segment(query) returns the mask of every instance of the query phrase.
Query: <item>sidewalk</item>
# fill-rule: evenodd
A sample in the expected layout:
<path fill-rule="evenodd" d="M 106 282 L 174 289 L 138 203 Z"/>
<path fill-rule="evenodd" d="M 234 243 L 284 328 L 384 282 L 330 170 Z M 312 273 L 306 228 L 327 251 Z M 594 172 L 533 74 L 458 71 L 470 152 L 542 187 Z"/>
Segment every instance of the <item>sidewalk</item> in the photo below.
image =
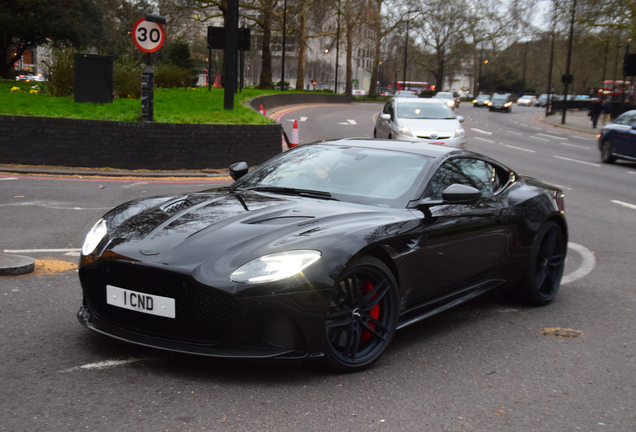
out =
<path fill-rule="evenodd" d="M 176 171 L 164 170 L 131 170 L 86 168 L 64 167 L 40 166 L 21 166 L 0 164 L 0 172 L 10 174 L 27 174 L 86 177 L 124 177 L 147 178 L 180 178 L 182 179 L 207 177 L 212 178 L 229 176 L 229 171 L 225 169 L 195 170 L 180 170 Z"/>
<path fill-rule="evenodd" d="M 600 134 L 603 125 L 600 118 L 596 129 L 592 128 L 587 110 L 568 110 L 566 114 L 566 124 L 561 124 L 562 120 L 562 112 L 546 117 L 542 116 L 538 118 L 542 122 L 554 126 L 592 134 Z"/>

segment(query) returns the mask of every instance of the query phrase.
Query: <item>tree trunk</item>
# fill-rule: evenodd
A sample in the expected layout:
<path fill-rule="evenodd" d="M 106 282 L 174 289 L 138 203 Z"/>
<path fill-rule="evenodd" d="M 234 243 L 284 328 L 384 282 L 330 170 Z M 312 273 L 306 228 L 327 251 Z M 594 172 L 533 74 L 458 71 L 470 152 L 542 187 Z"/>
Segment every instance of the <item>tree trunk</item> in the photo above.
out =
<path fill-rule="evenodd" d="M 377 97 L 377 82 L 379 78 L 378 73 L 381 51 L 382 31 L 381 6 L 382 2 L 378 1 L 375 19 L 375 44 L 373 64 L 371 78 L 371 83 L 369 91 L 369 97 Z"/>
<path fill-rule="evenodd" d="M 444 60 L 445 62 L 444 53 L 444 49 L 440 48 L 437 53 L 438 61 L 438 66 L 436 78 L 436 91 L 444 91 L 443 87 L 444 79 Z"/>
<path fill-rule="evenodd" d="M 262 67 L 259 84 L 259 89 L 268 89 L 272 88 L 272 64 L 270 42 L 271 44 L 271 35 L 272 15 L 270 9 L 264 12 L 263 23 L 262 55 Z"/>
<path fill-rule="evenodd" d="M 299 27 L 299 45 L 298 58 L 297 77 L 296 90 L 303 90 L 304 86 L 305 66 L 305 60 L 307 44 L 306 25 L 306 5 L 304 1 L 300 0 L 299 11 L 300 20 Z"/>
<path fill-rule="evenodd" d="M 346 39 L 347 43 L 346 60 L 346 79 L 345 94 L 352 97 L 352 62 L 353 40 L 353 26 L 354 28 L 353 20 L 350 16 L 349 12 L 345 21 L 346 29 Z"/>

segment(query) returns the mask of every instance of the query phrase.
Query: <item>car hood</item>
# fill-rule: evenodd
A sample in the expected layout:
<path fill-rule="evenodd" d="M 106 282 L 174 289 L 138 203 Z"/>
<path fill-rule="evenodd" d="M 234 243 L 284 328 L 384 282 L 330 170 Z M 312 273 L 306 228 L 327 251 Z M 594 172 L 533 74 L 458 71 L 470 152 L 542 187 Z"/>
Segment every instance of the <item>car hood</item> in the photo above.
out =
<path fill-rule="evenodd" d="M 448 136 L 453 137 L 456 129 L 461 127 L 459 121 L 455 119 L 408 119 L 399 118 L 399 126 L 405 126 L 412 132 L 414 136 L 429 136 L 434 133 L 440 136 Z"/>
<path fill-rule="evenodd" d="M 206 192 L 181 196 L 158 197 L 135 201 L 122 205 L 104 216 L 108 226 L 108 241 L 99 258 L 142 262 L 146 265 L 161 267 L 192 274 L 195 279 L 203 281 L 216 280 L 224 284 L 231 272 L 242 265 L 263 255 L 297 249 L 337 250 L 358 249 L 368 242 L 364 235 L 382 225 L 384 232 L 376 240 L 403 230 L 409 231 L 419 225 L 406 210 L 382 208 L 359 204 L 265 193 L 223 191 L 219 192 Z M 83 263 L 89 263 L 94 259 L 87 256 Z M 385 227 L 396 225 L 395 232 Z M 347 236 L 358 240 L 346 241 Z"/>

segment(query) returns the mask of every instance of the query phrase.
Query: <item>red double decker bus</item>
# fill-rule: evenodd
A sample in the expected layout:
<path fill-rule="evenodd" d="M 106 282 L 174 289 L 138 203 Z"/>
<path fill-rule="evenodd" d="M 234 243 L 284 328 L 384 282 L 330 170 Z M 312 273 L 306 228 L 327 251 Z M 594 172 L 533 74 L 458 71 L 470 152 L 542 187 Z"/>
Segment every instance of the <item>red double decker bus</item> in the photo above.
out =
<path fill-rule="evenodd" d="M 428 82 L 402 81 L 397 81 L 396 86 L 396 91 L 403 90 L 408 90 L 415 91 L 417 94 L 423 90 L 431 90 L 431 86 Z"/>

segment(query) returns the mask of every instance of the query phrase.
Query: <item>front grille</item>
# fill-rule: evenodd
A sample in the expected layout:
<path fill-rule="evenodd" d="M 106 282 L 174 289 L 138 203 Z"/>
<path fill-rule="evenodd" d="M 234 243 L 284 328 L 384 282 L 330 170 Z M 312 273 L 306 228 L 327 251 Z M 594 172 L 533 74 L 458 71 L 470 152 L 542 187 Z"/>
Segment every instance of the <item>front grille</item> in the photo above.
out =
<path fill-rule="evenodd" d="M 235 302 L 231 297 L 199 285 L 182 275 L 134 265 L 117 263 L 110 263 L 94 268 L 82 268 L 79 274 L 85 297 L 92 312 L 100 319 L 112 325 L 146 335 L 193 343 L 212 344 L 219 341 L 229 329 L 235 313 Z M 120 308 L 106 303 L 106 284 L 135 291 L 167 297 L 175 299 L 176 309 L 175 318 L 162 317 Z"/>
<path fill-rule="evenodd" d="M 422 136 L 418 136 L 418 138 L 429 139 L 449 139 L 452 137 L 444 135 L 442 136 L 438 136 L 437 138 L 433 138 L 429 135 L 420 135 Z"/>

